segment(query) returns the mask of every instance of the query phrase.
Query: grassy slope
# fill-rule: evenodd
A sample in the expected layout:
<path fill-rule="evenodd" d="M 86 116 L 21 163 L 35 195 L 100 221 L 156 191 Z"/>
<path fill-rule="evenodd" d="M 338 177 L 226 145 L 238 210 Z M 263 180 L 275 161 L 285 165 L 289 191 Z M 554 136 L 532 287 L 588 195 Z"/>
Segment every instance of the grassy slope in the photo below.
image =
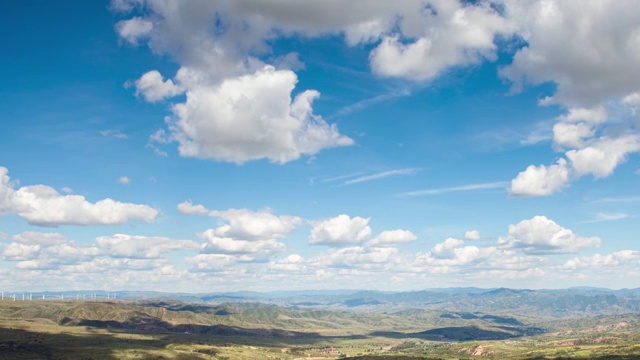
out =
<path fill-rule="evenodd" d="M 147 303 L 51 301 L 15 302 L 0 302 L 0 359 L 166 359 L 303 359 L 309 357 L 336 358 L 328 352 L 334 346 L 340 353 L 365 359 L 376 359 L 408 357 L 453 359 L 479 358 L 472 354 L 482 347 L 482 357 L 500 359 L 580 357 L 593 358 L 611 355 L 611 359 L 640 358 L 640 315 L 627 315 L 563 320 L 550 322 L 536 318 L 497 317 L 478 314 L 414 310 L 388 314 L 360 314 L 324 311 L 305 311 L 258 305 L 237 307 L 227 306 L 211 307 L 177 303 Z M 526 327 L 518 323 L 532 323 L 550 330 L 544 334 L 499 340 L 455 342 L 450 340 L 456 336 L 482 337 L 494 331 L 517 335 L 514 329 Z M 88 322 L 96 326 L 76 326 Z"/>

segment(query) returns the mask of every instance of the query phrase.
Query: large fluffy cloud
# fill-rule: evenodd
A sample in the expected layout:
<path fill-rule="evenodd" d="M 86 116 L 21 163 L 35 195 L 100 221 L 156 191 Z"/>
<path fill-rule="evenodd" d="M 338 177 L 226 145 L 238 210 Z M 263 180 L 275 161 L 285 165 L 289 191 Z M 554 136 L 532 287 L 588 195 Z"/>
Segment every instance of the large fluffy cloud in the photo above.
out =
<path fill-rule="evenodd" d="M 189 89 L 186 102 L 173 105 L 174 119 L 169 123 L 170 137 L 179 143 L 179 151 L 182 156 L 242 163 L 246 161 L 266 158 L 274 162 L 283 163 L 296 159 L 303 155 L 312 155 L 324 148 L 349 145 L 353 143 L 351 139 L 340 134 L 335 125 L 329 125 L 320 117 L 314 114 L 312 108 L 312 101 L 319 96 L 318 92 L 310 90 L 302 92 L 292 99 L 291 94 L 297 82 L 297 75 L 289 70 L 276 70 L 272 67 L 267 66 L 253 73 L 225 80 L 217 86 L 194 86 Z"/>
<path fill-rule="evenodd" d="M 602 241 L 597 237 L 584 237 L 575 233 L 569 229 L 564 228 L 553 221 L 543 216 L 536 216 L 531 219 L 522 221 L 517 224 L 509 226 L 509 231 L 508 236 L 499 238 L 499 244 L 514 249 L 530 254 L 552 254 L 575 253 L 584 248 L 600 247 Z"/>
<path fill-rule="evenodd" d="M 371 229 L 368 225 L 370 218 L 354 217 L 352 218 L 347 215 L 343 214 L 336 217 L 320 221 L 315 222 L 313 227 L 309 236 L 309 245 L 319 245 L 342 246 L 352 244 L 358 244 L 365 240 L 371 236 Z"/>
<path fill-rule="evenodd" d="M 119 202 L 108 198 L 92 203 L 86 200 L 84 196 L 78 195 L 61 195 L 54 189 L 45 185 L 22 186 L 15 190 L 9 176 L 7 168 L 0 167 L 0 214 L 13 213 L 18 215 L 28 221 L 31 225 L 42 226 L 75 225 L 116 225 L 123 224 L 131 220 L 139 220 L 145 222 L 153 222 L 157 216 L 158 211 L 146 205 Z"/>
<path fill-rule="evenodd" d="M 591 2 L 576 0 L 528 0 L 530 1 L 505 2 L 506 16 L 516 21 L 518 28 L 518 34 L 526 41 L 526 45 L 515 54 L 512 64 L 502 70 L 502 75 L 513 81 L 516 86 L 521 86 L 523 82 L 536 84 L 550 82 L 557 84 L 557 91 L 550 100 L 570 107 L 598 105 L 609 100 L 616 100 L 639 89 L 640 77 L 637 67 L 640 60 L 640 24 L 637 20 L 640 15 L 640 10 L 632 0 L 615 0 Z"/>

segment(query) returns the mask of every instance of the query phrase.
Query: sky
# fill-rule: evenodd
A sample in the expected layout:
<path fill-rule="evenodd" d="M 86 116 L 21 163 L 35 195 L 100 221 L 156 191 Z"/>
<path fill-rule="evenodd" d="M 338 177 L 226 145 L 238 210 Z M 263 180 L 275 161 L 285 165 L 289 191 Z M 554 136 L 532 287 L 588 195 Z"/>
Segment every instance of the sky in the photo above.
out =
<path fill-rule="evenodd" d="M 367 289 L 402 291 L 444 287 L 564 288 L 574 286 L 637 287 L 640 280 L 640 9 L 635 1 L 527 0 L 518 2 L 438 0 L 213 1 L 141 0 L 28 2 L 8 0 L 0 13 L 0 78 L 0 288 L 7 291 L 132 290 L 211 292 L 244 290 Z"/>

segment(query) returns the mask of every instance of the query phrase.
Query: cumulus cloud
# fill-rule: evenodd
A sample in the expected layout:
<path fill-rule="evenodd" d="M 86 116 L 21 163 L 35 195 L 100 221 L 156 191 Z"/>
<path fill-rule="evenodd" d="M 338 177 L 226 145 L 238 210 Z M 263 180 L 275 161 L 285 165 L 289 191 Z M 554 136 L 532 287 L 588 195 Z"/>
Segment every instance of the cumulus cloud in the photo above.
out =
<path fill-rule="evenodd" d="M 412 242 L 416 240 L 418 236 L 407 230 L 396 229 L 398 230 L 394 230 L 384 231 L 379 234 L 374 238 L 366 243 L 367 246 L 372 247 L 391 247 Z"/>
<path fill-rule="evenodd" d="M 80 245 L 73 241 L 58 233 L 46 233 L 30 231 L 15 235 L 12 238 L 13 242 L 3 246 L 2 257 L 4 260 L 15 261 L 20 261 L 15 267 L 25 269 L 53 269 L 65 264 L 72 264 L 92 259 L 101 254 L 100 250 L 96 247 L 91 245 Z"/>
<path fill-rule="evenodd" d="M 119 183 L 123 185 L 128 185 L 132 182 L 130 178 L 126 176 L 121 176 L 120 178 L 119 176 L 118 183 Z"/>
<path fill-rule="evenodd" d="M 199 235 L 199 236 L 207 241 L 200 252 L 204 253 L 233 254 L 251 254 L 255 256 L 254 259 L 264 259 L 269 257 L 274 254 L 282 252 L 286 250 L 286 246 L 282 243 L 278 242 L 274 239 L 256 240 L 253 241 L 241 240 L 225 237 L 221 237 L 214 235 L 215 231 L 210 229 Z"/>
<path fill-rule="evenodd" d="M 224 211 L 211 211 L 210 215 L 228 222 L 228 223 L 211 230 L 212 234 L 219 237 L 227 237 L 251 241 L 256 240 L 275 239 L 284 237 L 297 226 L 301 224 L 302 220 L 298 217 L 285 215 L 281 216 L 274 215 L 269 209 L 254 211 L 246 209 L 229 209 Z"/>
<path fill-rule="evenodd" d="M 104 255 L 116 258 L 147 259 L 152 259 L 163 258 L 169 251 L 176 250 L 200 250 L 200 244 L 189 240 L 176 240 L 164 237 L 154 237 L 138 236 L 123 234 L 116 234 L 112 236 L 103 236 L 96 238 L 96 243 Z"/>
<path fill-rule="evenodd" d="M 257 211 L 245 209 L 229 209 L 224 211 L 210 210 L 201 205 L 193 205 L 189 200 L 178 205 L 178 210 L 184 214 L 208 215 L 227 222 L 213 229 L 209 229 L 199 234 L 199 237 L 206 241 L 199 251 L 204 254 L 225 254 L 236 256 L 238 261 L 249 262 L 265 261 L 275 254 L 280 253 L 286 250 L 286 246 L 276 240 L 282 238 L 303 222 L 300 218 L 293 216 L 276 216 L 268 209 Z"/>
<path fill-rule="evenodd" d="M 514 249 L 529 254 L 560 254 L 575 253 L 584 248 L 596 248 L 601 246 L 601 240 L 597 237 L 584 237 L 574 233 L 569 229 L 564 228 L 553 221 L 543 216 L 536 216 L 531 219 L 522 221 L 514 225 L 509 225 L 508 235 L 499 239 L 499 244 L 507 248 Z"/>
<path fill-rule="evenodd" d="M 631 266 L 637 268 L 640 264 L 640 252 L 633 250 L 623 250 L 606 255 L 596 254 L 591 256 L 576 258 L 567 261 L 563 266 L 564 269 L 575 270 L 585 268 L 596 268 L 610 267 Z"/>
<path fill-rule="evenodd" d="M 132 220 L 138 220 L 149 223 L 155 221 L 158 211 L 146 205 L 119 202 L 108 198 L 92 203 L 86 200 L 84 196 L 78 195 L 61 195 L 54 189 L 45 185 L 22 186 L 15 190 L 6 168 L 0 166 L 0 214 L 14 213 L 25 219 L 30 224 L 38 226 L 77 225 L 120 225 Z"/>
<path fill-rule="evenodd" d="M 294 272 L 301 272 L 307 270 L 307 266 L 305 264 L 305 258 L 298 254 L 291 254 L 286 257 L 282 259 L 272 262 L 268 265 L 269 269 L 277 271 Z"/>
<path fill-rule="evenodd" d="M 481 239 L 480 234 L 478 230 L 470 230 L 465 232 L 464 237 L 466 240 L 470 240 L 474 241 L 479 240 Z"/>
<path fill-rule="evenodd" d="M 423 11 L 423 26 L 421 33 L 414 41 L 408 42 L 397 34 L 383 37 L 382 41 L 370 54 L 371 67 L 374 73 L 386 77 L 398 77 L 420 81 L 432 79 L 451 67 L 462 66 L 479 63 L 485 58 L 494 59 L 496 48 L 494 41 L 496 35 L 509 35 L 513 30 L 513 26 L 486 2 L 480 2 L 474 5 L 465 4 L 455 1 L 431 1 L 429 10 Z"/>
<path fill-rule="evenodd" d="M 289 70 L 276 70 L 268 65 L 254 73 L 224 80 L 219 86 L 200 86 L 190 88 L 186 94 L 186 102 L 173 105 L 173 116 L 169 124 L 170 138 L 178 143 L 181 156 L 239 163 L 266 158 L 273 162 L 284 163 L 297 159 L 303 155 L 313 155 L 325 148 L 351 145 L 354 141 L 339 133 L 336 126 L 328 124 L 319 116 L 313 114 L 312 103 L 319 95 L 317 91 L 309 90 L 301 92 L 292 99 L 291 95 L 297 81 L 297 75 Z"/>
<path fill-rule="evenodd" d="M 547 196 L 559 191 L 566 185 L 569 180 L 570 173 L 566 160 L 561 158 L 557 162 L 557 164 L 548 166 L 542 165 L 538 166 L 530 165 L 526 170 L 519 173 L 511 182 L 509 189 L 509 194 L 513 196 Z"/>
<path fill-rule="evenodd" d="M 347 215 L 343 214 L 336 217 L 320 221 L 315 222 L 309 236 L 309 245 L 316 245 L 343 246 L 347 245 L 358 244 L 371 237 L 371 229 L 368 225 L 370 218 L 365 218 L 357 217 L 352 218 Z"/>
<path fill-rule="evenodd" d="M 198 204 L 199 205 L 193 205 L 193 203 L 189 200 L 187 200 L 177 205 L 177 209 L 180 213 L 188 215 L 206 215 L 210 213 L 210 210 L 208 209 L 202 205 Z"/>
<path fill-rule="evenodd" d="M 140 17 L 135 17 L 130 19 L 121 21 L 117 23 L 115 27 L 117 32 L 120 37 L 129 43 L 133 45 L 137 45 L 139 40 L 143 39 L 149 35 L 153 28 L 153 24 L 151 21 L 144 19 Z"/>
<path fill-rule="evenodd" d="M 324 253 L 317 256 L 310 260 L 311 264 L 318 267 L 353 268 L 366 270 L 390 268 L 393 264 L 394 256 L 399 253 L 398 249 L 391 247 L 346 247 L 338 249 L 331 249 Z"/>
<path fill-rule="evenodd" d="M 557 92 L 546 102 L 557 102 L 569 107 L 598 105 L 607 101 L 625 96 L 638 90 L 640 82 L 640 74 L 637 70 L 637 65 L 640 60 L 640 36 L 640 25 L 637 20 L 640 12 L 630 1 L 607 1 L 586 3 L 578 0 L 553 0 L 549 1 L 535 1 L 505 2 L 506 17 L 514 20 L 518 27 L 518 33 L 527 44 L 514 55 L 512 64 L 502 69 L 502 75 L 514 82 L 517 89 L 524 83 L 538 84 L 551 81 L 557 85 Z"/>
<path fill-rule="evenodd" d="M 163 80 L 162 75 L 155 69 L 144 74 L 137 80 L 134 83 L 136 89 L 135 96 L 142 96 L 147 102 L 155 102 L 181 94 L 184 91 L 179 86 L 175 85 L 171 79 Z"/>
<path fill-rule="evenodd" d="M 191 267 L 191 271 L 198 272 L 217 272 L 222 271 L 226 269 L 236 263 L 237 258 L 232 256 L 221 254 L 200 254 L 189 258 L 185 258 L 185 262 Z"/>
<path fill-rule="evenodd" d="M 591 174 L 597 178 L 607 177 L 612 174 L 615 168 L 620 164 L 626 161 L 629 154 L 640 151 L 640 135 L 636 134 L 632 134 L 616 138 L 602 137 L 593 142 L 589 146 L 576 150 L 570 150 L 565 155 L 571 160 L 576 176 L 583 176 L 587 174 Z"/>
<path fill-rule="evenodd" d="M 526 43 L 514 56 L 512 63 L 501 70 L 501 75 L 513 82 L 513 89 L 517 91 L 527 84 L 553 83 L 557 86 L 554 94 L 540 101 L 540 105 L 559 104 L 568 110 L 567 114 L 559 117 L 553 128 L 554 149 L 564 152 L 569 163 L 567 167 L 573 181 L 589 173 L 597 178 L 609 177 L 618 166 L 626 161 L 629 154 L 640 151 L 640 136 L 631 118 L 637 113 L 640 74 L 636 70 L 640 57 L 638 50 L 640 26 L 635 19 L 640 15 L 640 11 L 635 8 L 631 10 L 627 1 L 608 1 L 586 4 L 576 0 L 562 1 L 552 0 L 505 3 L 505 16 L 514 21 L 518 28 L 517 33 Z M 560 190 L 561 186 L 552 191 L 525 191 L 525 195 L 537 196 L 544 195 Z M 616 131 L 608 131 L 608 125 L 616 123 Z"/>

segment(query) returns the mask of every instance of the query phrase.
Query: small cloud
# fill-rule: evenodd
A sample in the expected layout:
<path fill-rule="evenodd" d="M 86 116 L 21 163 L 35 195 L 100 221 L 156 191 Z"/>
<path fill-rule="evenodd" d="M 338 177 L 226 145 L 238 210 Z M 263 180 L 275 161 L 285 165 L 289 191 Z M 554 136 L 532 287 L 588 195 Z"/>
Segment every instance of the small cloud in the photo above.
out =
<path fill-rule="evenodd" d="M 640 169 L 639 169 L 635 171 L 636 176 L 637 175 L 640 175 Z"/>
<path fill-rule="evenodd" d="M 106 130 L 104 130 L 100 131 L 100 134 L 105 137 L 111 137 L 119 139 L 124 139 L 128 138 L 128 136 L 118 130 L 110 129 Z"/>
<path fill-rule="evenodd" d="M 306 67 L 305 63 L 300 60 L 298 52 L 292 52 L 284 56 L 280 56 L 275 58 L 270 62 L 275 66 L 276 69 L 282 69 L 295 71 L 304 70 Z"/>
<path fill-rule="evenodd" d="M 68 194 L 73 193 L 73 189 L 67 186 L 66 186 L 62 188 L 61 187 L 61 191 Z"/>
<path fill-rule="evenodd" d="M 147 148 L 152 149 L 152 150 L 154 153 L 155 154 L 162 157 L 168 157 L 168 155 L 167 153 L 156 146 L 150 143 L 149 142 L 146 146 Z"/>
<path fill-rule="evenodd" d="M 129 185 L 132 181 L 129 177 L 125 176 L 121 176 L 118 180 L 119 183 L 123 185 Z"/>
<path fill-rule="evenodd" d="M 479 240 L 481 239 L 480 234 L 478 230 L 470 230 L 465 232 L 464 237 L 467 240 Z"/>

